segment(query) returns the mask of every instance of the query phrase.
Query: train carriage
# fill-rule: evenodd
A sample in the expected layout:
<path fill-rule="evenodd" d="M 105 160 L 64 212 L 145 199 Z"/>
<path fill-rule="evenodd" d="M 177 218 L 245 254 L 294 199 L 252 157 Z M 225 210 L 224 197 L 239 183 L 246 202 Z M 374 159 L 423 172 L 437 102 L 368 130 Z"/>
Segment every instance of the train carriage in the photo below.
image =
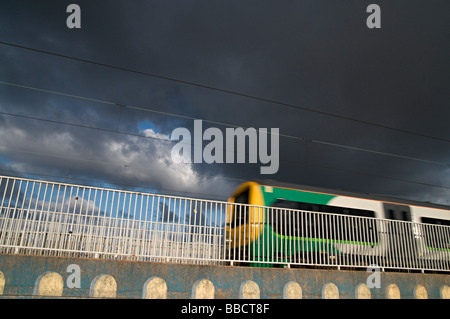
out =
<path fill-rule="evenodd" d="M 450 270 L 450 207 L 395 199 L 378 196 L 358 194 L 290 184 L 262 181 L 242 183 L 229 198 L 230 206 L 227 213 L 226 242 L 229 259 L 248 263 L 253 266 L 316 265 L 360 266 L 379 265 L 383 267 L 418 269 L 435 269 Z"/>

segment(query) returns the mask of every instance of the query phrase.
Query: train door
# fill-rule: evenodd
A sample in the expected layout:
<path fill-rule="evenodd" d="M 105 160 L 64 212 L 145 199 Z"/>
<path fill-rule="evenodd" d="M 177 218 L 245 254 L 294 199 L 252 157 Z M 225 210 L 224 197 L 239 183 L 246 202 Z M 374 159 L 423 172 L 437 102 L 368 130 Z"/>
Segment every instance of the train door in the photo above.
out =
<path fill-rule="evenodd" d="M 385 218 L 389 221 L 386 221 L 388 241 L 387 262 L 393 267 L 410 268 L 417 265 L 416 255 L 417 249 L 417 244 L 414 235 L 414 229 L 412 221 L 411 211 L 409 206 L 389 203 L 384 203 L 384 208 Z"/>

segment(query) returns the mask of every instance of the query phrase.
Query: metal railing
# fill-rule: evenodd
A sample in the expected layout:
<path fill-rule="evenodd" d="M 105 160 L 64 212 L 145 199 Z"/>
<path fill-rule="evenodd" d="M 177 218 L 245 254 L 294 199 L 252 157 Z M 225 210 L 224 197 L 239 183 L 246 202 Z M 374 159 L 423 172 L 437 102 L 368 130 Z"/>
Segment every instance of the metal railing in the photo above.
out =
<path fill-rule="evenodd" d="M 288 266 L 299 265 L 362 268 L 374 267 L 394 269 L 450 271 L 450 226 L 436 225 L 338 214 L 304 211 L 271 207 L 262 207 L 246 205 L 242 205 L 229 208 L 234 210 L 227 221 L 226 237 L 227 245 L 227 260 L 243 262 L 253 266 Z"/>
<path fill-rule="evenodd" d="M 297 265 L 344 267 L 365 267 L 373 266 L 384 268 L 450 271 L 450 227 L 446 226 L 397 221 L 344 215 L 255 206 L 207 200 L 133 192 L 11 177 L 0 176 L 0 253 L 151 261 L 202 264 L 237 264 L 255 266 L 274 266 L 289 267 Z"/>
<path fill-rule="evenodd" d="M 0 253 L 38 254 L 43 255 L 153 261 L 218 264 L 224 262 L 223 237 L 223 228 L 227 203 L 222 202 L 142 193 L 18 178 L 0 177 Z"/>

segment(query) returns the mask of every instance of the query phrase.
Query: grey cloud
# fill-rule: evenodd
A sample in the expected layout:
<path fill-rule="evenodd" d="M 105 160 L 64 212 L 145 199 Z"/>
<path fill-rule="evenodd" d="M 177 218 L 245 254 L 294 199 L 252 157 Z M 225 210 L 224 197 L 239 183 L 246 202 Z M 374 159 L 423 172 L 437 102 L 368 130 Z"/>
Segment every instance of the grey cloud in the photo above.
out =
<path fill-rule="evenodd" d="M 448 1 L 439 1 L 434 5 L 412 0 L 406 4 L 389 1 L 377 1 L 382 10 L 382 30 L 369 30 L 365 25 L 367 2 L 305 1 L 278 3 L 255 1 L 212 2 L 208 1 L 109 1 L 101 4 L 88 1 L 77 1 L 82 10 L 82 29 L 73 31 L 65 27 L 67 1 L 22 1 L 6 5 L 0 14 L 0 40 L 224 89 L 398 128 L 449 139 L 448 118 L 450 114 L 448 84 L 450 44 L 449 40 Z M 450 150 L 448 142 L 399 132 L 262 101 L 137 74 L 0 45 L 0 81 L 15 83 L 132 106 L 246 127 L 278 127 L 281 133 L 306 139 L 280 138 L 280 171 L 270 179 L 365 192 L 380 193 L 446 203 L 448 198 L 449 172 L 445 166 L 428 165 L 409 160 L 363 152 L 355 148 L 360 148 L 447 163 Z M 111 182 L 197 193 L 216 193 L 224 200 L 239 181 L 260 177 L 259 165 L 225 164 L 176 166 L 170 159 L 170 143 L 147 138 L 0 115 L 1 134 L 0 165 L 5 169 L 42 174 L 92 178 Z M 155 134 L 168 136 L 175 127 L 192 127 L 192 120 L 161 114 L 0 85 L 0 111 L 136 134 L 146 134 L 139 129 L 143 122 L 153 123 Z M 309 139 L 356 147 L 349 149 L 310 143 Z M 58 154 L 62 157 L 43 156 L 39 153 Z M 224 129 L 221 124 L 207 124 Z M 400 180 L 418 181 L 409 184 Z"/>

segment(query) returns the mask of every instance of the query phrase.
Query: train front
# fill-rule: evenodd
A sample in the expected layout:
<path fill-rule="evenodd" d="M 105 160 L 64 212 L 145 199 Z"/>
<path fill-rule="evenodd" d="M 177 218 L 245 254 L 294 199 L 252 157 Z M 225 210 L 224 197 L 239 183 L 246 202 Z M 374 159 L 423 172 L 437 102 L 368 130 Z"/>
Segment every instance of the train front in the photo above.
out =
<path fill-rule="evenodd" d="M 257 242 L 263 230 L 265 220 L 264 211 L 264 198 L 261 189 L 261 185 L 254 182 L 245 182 L 236 189 L 229 199 L 229 204 L 227 208 L 227 213 L 225 238 L 227 259 L 231 261 L 253 261 L 254 257 L 258 255 L 256 251 L 260 246 Z"/>

